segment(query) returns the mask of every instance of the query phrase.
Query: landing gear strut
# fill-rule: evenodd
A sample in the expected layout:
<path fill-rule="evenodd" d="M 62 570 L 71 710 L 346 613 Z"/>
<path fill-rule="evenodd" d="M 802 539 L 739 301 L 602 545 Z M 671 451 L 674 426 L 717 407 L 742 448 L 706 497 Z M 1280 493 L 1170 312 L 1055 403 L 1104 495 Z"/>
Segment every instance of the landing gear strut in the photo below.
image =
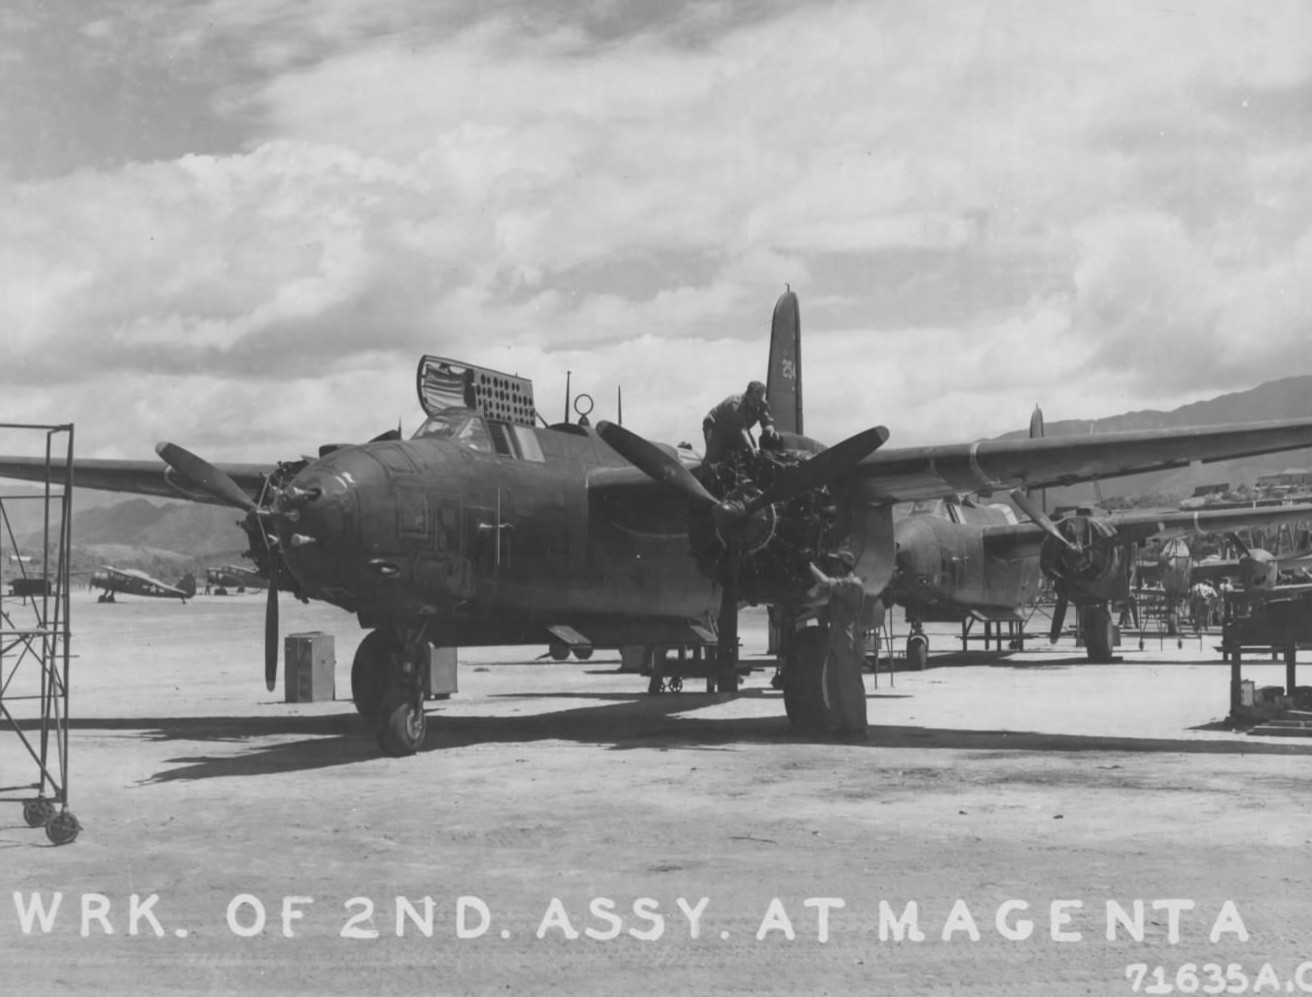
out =
<path fill-rule="evenodd" d="M 387 628 L 379 628 L 365 637 L 356 653 L 352 668 L 352 692 L 355 706 L 360 715 L 376 723 L 378 744 L 385 755 L 401 757 L 413 754 L 422 746 L 426 732 L 426 715 L 424 709 L 424 691 L 428 684 L 428 646 L 422 631 L 402 641 Z"/>
<path fill-rule="evenodd" d="M 1088 608 L 1081 614 L 1086 648 L 1086 659 L 1092 663 L 1110 663 L 1113 657 L 1114 635 L 1114 628 L 1110 611 L 1104 602 Z"/>

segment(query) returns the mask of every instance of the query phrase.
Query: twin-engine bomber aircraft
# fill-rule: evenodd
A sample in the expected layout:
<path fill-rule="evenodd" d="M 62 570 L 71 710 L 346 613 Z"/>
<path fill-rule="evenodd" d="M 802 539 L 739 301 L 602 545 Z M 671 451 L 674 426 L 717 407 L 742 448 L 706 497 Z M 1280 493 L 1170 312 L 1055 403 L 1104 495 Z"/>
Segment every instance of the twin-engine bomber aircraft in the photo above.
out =
<path fill-rule="evenodd" d="M 1033 603 L 1044 575 L 1052 582 L 1057 599 L 1050 634 L 1052 642 L 1060 636 L 1069 604 L 1077 607 L 1088 660 L 1095 662 L 1112 661 L 1114 634 L 1110 603 L 1124 601 L 1131 595 L 1131 569 L 1135 562 L 1135 546 L 1150 538 L 1172 538 L 1192 533 L 1227 532 L 1256 525 L 1312 519 L 1312 504 L 1190 511 L 1117 512 L 1099 516 L 1077 513 L 1054 522 L 1031 499 L 1016 490 L 1011 499 L 1032 519 L 1018 523 L 1008 507 L 966 501 L 934 503 L 895 523 L 896 569 L 888 591 L 904 609 L 911 628 L 906 654 L 913 667 L 925 667 L 928 644 L 922 623 L 930 619 L 963 619 L 969 612 L 990 620 L 1020 619 L 1020 608 Z M 1247 552 L 1253 564 L 1244 578 L 1275 562 L 1265 551 Z M 1187 592 L 1189 576 L 1185 568 L 1183 591 Z"/>
<path fill-rule="evenodd" d="M 169 442 L 155 448 L 167 467 L 151 461 L 76 460 L 77 486 L 232 505 L 243 510 L 252 558 L 270 582 L 266 630 L 266 682 L 277 674 L 277 591 L 327 601 L 357 615 L 367 634 L 352 665 L 352 690 L 358 712 L 376 720 L 380 745 L 389 755 L 413 754 L 425 738 L 424 692 L 432 647 L 564 642 L 571 646 L 688 643 L 717 617 L 721 689 L 733 689 L 738 605 L 768 603 L 783 622 L 784 700 L 790 720 L 805 728 L 824 723 L 820 683 L 824 630 L 791 625 L 809 614 L 810 563 L 829 552 L 848 551 L 869 595 L 881 594 L 895 570 L 892 504 L 973 492 L 1048 486 L 1312 446 L 1312 420 L 1073 438 L 988 441 L 942 446 L 881 449 L 889 431 L 877 426 L 829 448 L 802 434 L 797 298 L 788 291 L 775 307 L 768 387 L 782 444 L 711 465 L 611 424 L 537 426 L 531 381 L 428 355 L 419 361 L 418 394 L 427 419 L 409 441 L 392 432 L 360 445 L 321 446 L 319 456 L 275 464 L 212 464 Z M 0 476 L 45 480 L 46 461 L 0 456 Z"/>

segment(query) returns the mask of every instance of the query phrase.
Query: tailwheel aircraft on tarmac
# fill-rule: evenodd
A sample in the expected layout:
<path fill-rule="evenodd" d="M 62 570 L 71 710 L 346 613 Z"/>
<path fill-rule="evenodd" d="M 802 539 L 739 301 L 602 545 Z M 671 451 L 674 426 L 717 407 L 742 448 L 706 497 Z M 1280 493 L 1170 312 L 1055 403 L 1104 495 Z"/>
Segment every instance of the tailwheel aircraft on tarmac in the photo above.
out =
<path fill-rule="evenodd" d="M 1239 456 L 1312 447 L 1312 420 L 1072 438 L 1008 440 L 900 448 L 887 448 L 888 429 L 873 426 L 830 448 L 802 433 L 798 301 L 790 290 L 775 306 L 767 390 L 781 442 L 713 464 L 610 423 L 539 425 L 530 380 L 429 355 L 418 364 L 418 395 L 427 419 L 409 441 L 392 431 L 363 444 L 321 446 L 318 456 L 271 464 L 212 464 L 171 442 L 155 448 L 163 461 L 76 460 L 78 486 L 194 500 L 240 508 L 254 563 L 269 581 L 264 672 L 271 688 L 277 672 L 279 590 L 341 606 L 369 630 L 352 665 L 352 688 L 357 711 L 375 722 L 381 749 L 396 756 L 415 752 L 425 739 L 424 691 L 431 658 L 436 648 L 562 642 L 571 647 L 690 643 L 716 621 L 719 687 L 736 688 L 737 612 L 742 603 L 767 603 L 781 622 L 784 701 L 789 720 L 805 730 L 825 724 L 820 683 L 824 626 L 797 628 L 795 622 L 817 614 L 809 599 L 811 563 L 829 552 L 848 551 L 869 596 L 882 593 L 897 567 L 893 505 L 975 492 L 1058 485 Z M 43 462 L 0 456 L 0 475 L 30 479 L 47 474 Z"/>
<path fill-rule="evenodd" d="M 224 565 L 206 567 L 206 594 L 226 595 L 230 589 L 242 592 L 248 589 L 265 590 L 268 586 L 268 579 L 264 577 L 254 568 L 238 565 Z"/>
<path fill-rule="evenodd" d="M 184 603 L 196 594 L 196 584 L 194 576 L 187 574 L 174 585 L 169 585 L 137 569 L 122 569 L 106 566 L 93 573 L 90 578 L 90 587 L 103 589 L 97 600 L 102 603 L 114 603 L 118 593 L 155 598 L 177 598 Z"/>

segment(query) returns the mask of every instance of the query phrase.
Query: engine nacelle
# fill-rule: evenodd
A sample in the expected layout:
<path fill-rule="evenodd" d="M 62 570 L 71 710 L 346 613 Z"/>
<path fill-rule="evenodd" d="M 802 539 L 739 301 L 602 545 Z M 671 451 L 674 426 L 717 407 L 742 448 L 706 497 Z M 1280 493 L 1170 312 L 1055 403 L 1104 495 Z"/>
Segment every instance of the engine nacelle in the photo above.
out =
<path fill-rule="evenodd" d="M 1125 546 L 1118 538 L 1115 529 L 1105 521 L 1094 517 L 1072 517 L 1056 523 L 1058 531 L 1075 545 L 1075 550 L 1050 537 L 1044 541 L 1040 554 L 1040 565 L 1043 572 L 1066 597 L 1074 603 L 1095 602 L 1120 599 L 1128 595 L 1128 558 Z"/>

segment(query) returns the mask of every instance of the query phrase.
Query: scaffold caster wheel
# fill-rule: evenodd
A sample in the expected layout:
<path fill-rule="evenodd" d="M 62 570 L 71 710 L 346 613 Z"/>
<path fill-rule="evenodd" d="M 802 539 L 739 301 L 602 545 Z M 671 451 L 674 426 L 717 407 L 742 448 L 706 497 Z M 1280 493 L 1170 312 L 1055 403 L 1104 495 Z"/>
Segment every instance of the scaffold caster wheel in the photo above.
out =
<path fill-rule="evenodd" d="M 52 817 L 46 824 L 46 834 L 49 840 L 57 846 L 71 843 L 76 839 L 82 828 L 76 817 L 70 811 L 64 811 Z"/>
<path fill-rule="evenodd" d="M 46 825 L 56 812 L 54 804 L 51 800 L 43 797 L 23 801 L 23 816 L 28 826 L 34 828 Z"/>

